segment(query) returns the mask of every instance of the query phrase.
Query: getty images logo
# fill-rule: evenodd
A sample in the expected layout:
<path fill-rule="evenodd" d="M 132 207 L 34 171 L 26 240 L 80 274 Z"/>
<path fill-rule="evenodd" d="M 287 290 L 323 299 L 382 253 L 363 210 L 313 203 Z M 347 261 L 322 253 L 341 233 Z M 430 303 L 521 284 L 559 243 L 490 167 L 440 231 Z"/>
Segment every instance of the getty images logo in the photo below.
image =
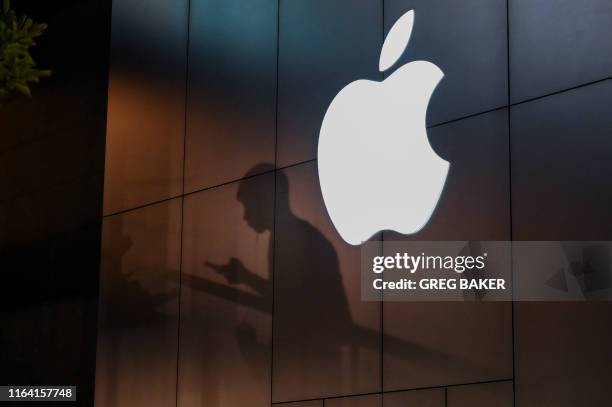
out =
<path fill-rule="evenodd" d="M 431 148 L 427 136 L 425 119 L 430 97 L 444 75 L 436 65 L 425 61 L 414 61 L 399 67 L 384 81 L 357 80 L 344 87 L 332 101 L 325 115 L 320 132 L 318 148 L 318 168 L 323 198 L 329 214 L 338 232 L 346 242 L 355 245 L 362 243 L 378 231 L 388 229 L 405 234 L 416 233 L 426 225 L 438 202 L 448 173 L 449 163 L 439 157 Z M 387 35 L 380 54 L 379 71 L 386 71 L 396 63 L 408 44 L 414 21 L 414 11 L 410 10 L 398 19 Z"/>

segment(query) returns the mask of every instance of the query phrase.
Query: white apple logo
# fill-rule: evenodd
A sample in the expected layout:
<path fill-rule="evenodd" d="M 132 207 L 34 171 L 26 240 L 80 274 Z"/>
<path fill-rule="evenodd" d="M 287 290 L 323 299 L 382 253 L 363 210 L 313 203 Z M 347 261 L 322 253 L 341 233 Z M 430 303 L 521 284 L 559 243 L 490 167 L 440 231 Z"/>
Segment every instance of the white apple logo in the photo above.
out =
<path fill-rule="evenodd" d="M 324 117 L 319 136 L 318 153 L 318 169 L 323 198 L 330 217 L 341 237 L 350 244 L 359 245 L 378 231 L 393 230 L 403 234 L 416 233 L 427 224 L 438 202 L 448 174 L 449 164 L 434 152 L 428 141 L 426 127 L 426 114 L 431 95 L 444 75 L 436 65 L 425 61 L 414 61 L 400 67 L 383 81 L 357 80 L 344 87 L 332 101 Z M 414 21 L 414 11 L 410 10 L 397 20 L 386 37 L 380 54 L 379 71 L 385 71 L 396 63 L 408 44 Z"/>

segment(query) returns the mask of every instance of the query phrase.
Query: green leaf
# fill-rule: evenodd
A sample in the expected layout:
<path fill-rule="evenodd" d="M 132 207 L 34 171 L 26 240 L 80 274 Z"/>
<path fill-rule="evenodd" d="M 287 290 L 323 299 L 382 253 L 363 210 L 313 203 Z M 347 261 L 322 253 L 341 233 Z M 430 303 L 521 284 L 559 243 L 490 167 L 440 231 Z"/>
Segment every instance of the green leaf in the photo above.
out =
<path fill-rule="evenodd" d="M 36 23 L 25 15 L 19 17 L 10 7 L 10 0 L 2 0 L 2 13 L 0 13 L 0 95 L 9 95 L 13 92 L 18 92 L 30 97 L 31 91 L 29 84 L 39 82 L 40 78 L 51 76 L 51 70 L 36 70 L 36 63 L 30 54 L 30 48 L 35 45 L 34 38 L 39 37 L 48 26 L 43 23 Z"/>
<path fill-rule="evenodd" d="M 27 85 L 19 84 L 15 84 L 15 88 L 20 92 L 25 95 L 29 97 L 31 97 L 31 92 L 28 86 Z"/>

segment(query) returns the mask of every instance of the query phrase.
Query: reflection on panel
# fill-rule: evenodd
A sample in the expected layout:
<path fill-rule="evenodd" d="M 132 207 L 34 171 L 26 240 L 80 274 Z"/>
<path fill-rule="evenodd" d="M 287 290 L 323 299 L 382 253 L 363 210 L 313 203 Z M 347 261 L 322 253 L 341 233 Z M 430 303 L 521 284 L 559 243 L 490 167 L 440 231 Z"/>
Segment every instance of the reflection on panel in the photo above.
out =
<path fill-rule="evenodd" d="M 187 0 L 177 0 L 170 2 L 162 0 L 145 1 L 141 0 L 115 0 L 113 4 L 112 27 L 112 48 L 109 89 L 104 196 L 104 213 L 109 214 L 178 195 L 182 192 L 186 42 L 187 12 Z"/>
<path fill-rule="evenodd" d="M 99 407 L 114 406 L 118 407 L 149 406 L 169 407 L 175 405 L 178 319 L 178 291 L 180 254 L 181 200 L 177 199 L 123 214 L 105 218 L 103 224 L 102 264 L 99 299 L 98 344 L 97 351 L 95 404 Z"/>
<path fill-rule="evenodd" d="M 424 240 L 510 240 L 510 227 L 508 125 L 507 110 L 502 109 L 489 113 L 428 129 L 430 144 L 438 155 L 450 163 L 450 167 L 444 188 L 437 206 L 428 224 L 418 233 L 408 236 L 402 236 L 394 232 L 385 233 L 385 240 L 409 239 Z M 417 193 L 419 186 L 411 186 Z M 418 169 L 407 169 L 407 171 L 418 171 Z"/>
<path fill-rule="evenodd" d="M 273 397 L 274 402 L 380 391 L 380 304 L 368 303 L 360 301 L 360 249 L 344 243 L 331 224 L 324 207 L 317 179 L 315 162 L 293 167 L 277 173 L 275 287 Z"/>
<path fill-rule="evenodd" d="M 561 407 L 584 406 L 600 406 L 606 400 L 610 400 L 610 383 L 612 383 L 612 371 L 609 364 L 612 359 L 612 348 L 609 341 L 612 336 L 612 304 L 607 302 L 564 303 L 519 303 L 515 304 L 516 382 L 516 405 L 528 407 L 550 406 Z"/>
<path fill-rule="evenodd" d="M 428 124 L 430 125 L 503 106 L 507 104 L 507 39 L 506 0 L 467 0 L 451 2 L 422 0 L 385 0 L 385 34 L 399 17 L 409 10 L 415 9 L 415 21 L 409 44 L 399 64 L 420 60 L 430 61 L 435 64 L 443 71 L 445 76 L 434 92 L 428 112 Z M 385 74 L 392 74 L 393 68 Z"/>
<path fill-rule="evenodd" d="M 183 266 L 181 278 L 181 313 L 178 405 L 183 407 L 204 405 L 212 407 L 239 406 L 269 406 L 270 398 L 272 271 L 274 184 L 274 174 L 266 174 L 185 197 L 183 248 Z M 253 169 L 253 174 L 268 169 L 272 165 L 264 165 Z"/>
<path fill-rule="evenodd" d="M 612 169 L 612 116 L 609 111 L 612 100 L 612 80 L 512 107 L 512 161 L 513 221 L 514 239 L 522 240 L 612 240 L 612 235 L 612 190 L 609 186 Z"/>
<path fill-rule="evenodd" d="M 441 389 L 419 390 L 400 392 L 384 393 L 384 407 L 445 407 L 445 389 L 439 388 Z"/>
<path fill-rule="evenodd" d="M 382 44 L 382 1 L 362 0 L 292 0 L 280 2 L 279 76 L 278 103 L 278 166 L 284 166 L 315 158 L 319 131 L 327 107 L 339 91 L 350 82 L 360 79 L 380 80 L 382 77 L 378 70 L 379 55 Z"/>
<path fill-rule="evenodd" d="M 492 406 L 499 407 L 513 407 L 513 384 L 511 380 L 502 382 L 479 384 L 463 386 L 457 386 L 449 387 L 447 391 L 447 407 L 488 407 Z M 557 403 L 551 405 L 557 406 Z M 587 404 L 578 403 L 582 405 Z"/>
<path fill-rule="evenodd" d="M 511 82 L 512 103 L 612 76 L 612 3 L 608 0 L 585 0 L 581 1 L 569 0 L 513 0 L 509 2 Z"/>
<path fill-rule="evenodd" d="M 359 396 L 337 398 L 331 399 L 325 401 L 325 407 L 382 407 L 382 397 L 379 393 L 375 395 Z"/>
<path fill-rule="evenodd" d="M 252 166 L 261 161 L 274 162 L 275 156 L 276 67 L 277 59 L 277 0 L 191 0 L 191 11 L 189 48 L 189 76 L 185 187 L 188 192 L 238 179 Z"/>

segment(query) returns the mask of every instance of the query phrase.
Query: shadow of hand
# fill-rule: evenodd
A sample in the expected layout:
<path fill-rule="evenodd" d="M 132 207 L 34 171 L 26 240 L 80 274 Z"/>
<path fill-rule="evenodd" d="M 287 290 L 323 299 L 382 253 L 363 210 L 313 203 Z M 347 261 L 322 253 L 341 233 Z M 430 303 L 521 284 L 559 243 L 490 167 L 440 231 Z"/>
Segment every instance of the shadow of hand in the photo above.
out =
<path fill-rule="evenodd" d="M 216 264 L 208 261 L 204 262 L 205 266 L 209 267 L 219 274 L 223 275 L 230 284 L 238 284 L 242 283 L 249 272 L 240 260 L 232 256 L 227 264 Z"/>

